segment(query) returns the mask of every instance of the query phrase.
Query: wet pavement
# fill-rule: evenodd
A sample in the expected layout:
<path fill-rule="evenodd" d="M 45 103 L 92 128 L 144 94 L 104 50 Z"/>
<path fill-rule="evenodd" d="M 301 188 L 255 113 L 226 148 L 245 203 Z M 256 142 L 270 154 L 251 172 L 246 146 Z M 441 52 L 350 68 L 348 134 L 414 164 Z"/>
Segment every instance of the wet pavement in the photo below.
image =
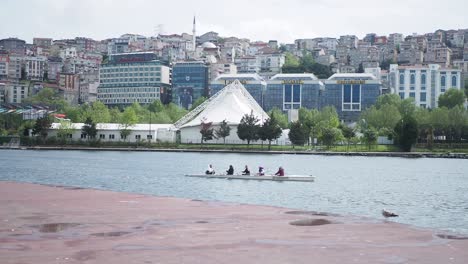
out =
<path fill-rule="evenodd" d="M 59 186 L 48 186 L 20 183 L 0 182 L 0 263 L 11 264 L 38 263 L 468 263 L 468 237 L 462 235 L 410 227 L 385 220 L 335 215 L 322 212 L 298 211 L 282 208 L 163 197 L 155 197 L 136 194 L 120 193 Z"/>

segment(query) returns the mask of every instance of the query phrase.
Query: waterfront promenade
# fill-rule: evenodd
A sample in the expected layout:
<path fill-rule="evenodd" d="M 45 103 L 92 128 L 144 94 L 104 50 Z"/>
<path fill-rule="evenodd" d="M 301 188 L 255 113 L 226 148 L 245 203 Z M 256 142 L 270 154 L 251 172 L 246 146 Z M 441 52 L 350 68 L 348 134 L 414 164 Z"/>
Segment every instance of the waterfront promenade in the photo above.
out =
<path fill-rule="evenodd" d="M 0 249 L 1 263 L 11 264 L 28 263 L 468 263 L 468 240 L 463 237 L 436 231 L 419 229 L 379 219 L 370 219 L 330 215 L 322 213 L 299 211 L 284 208 L 160 197 L 68 187 L 60 187 L 8 182 L 0 182 Z"/>

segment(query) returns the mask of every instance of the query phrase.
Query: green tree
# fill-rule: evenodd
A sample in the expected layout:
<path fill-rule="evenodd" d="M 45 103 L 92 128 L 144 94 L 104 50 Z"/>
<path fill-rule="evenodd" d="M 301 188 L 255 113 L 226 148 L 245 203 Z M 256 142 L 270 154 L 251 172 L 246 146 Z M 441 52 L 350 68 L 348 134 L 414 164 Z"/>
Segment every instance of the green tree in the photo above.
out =
<path fill-rule="evenodd" d="M 447 90 L 444 94 L 440 95 L 438 99 L 438 103 L 439 107 L 446 107 L 449 109 L 453 108 L 457 106 L 462 106 L 465 101 L 465 96 L 464 92 L 455 88 L 452 88 Z"/>
<path fill-rule="evenodd" d="M 376 106 L 372 106 L 363 111 L 360 118 L 366 120 L 369 125 L 379 130 L 385 128 L 389 128 L 393 129 L 398 121 L 401 119 L 401 115 L 399 111 L 397 106 L 388 104 L 383 104 L 379 110 Z"/>
<path fill-rule="evenodd" d="M 70 121 L 62 120 L 61 119 L 59 126 L 57 130 L 57 135 L 60 140 L 65 144 L 68 142 L 69 136 L 70 135 L 72 135 L 74 130 L 73 127 L 72 123 Z"/>
<path fill-rule="evenodd" d="M 202 122 L 201 125 L 200 129 L 201 139 L 201 143 L 202 145 L 204 141 L 205 142 L 214 138 L 214 130 L 212 126 L 212 122 Z"/>
<path fill-rule="evenodd" d="M 277 121 L 279 126 L 284 129 L 288 128 L 288 126 L 289 124 L 287 115 L 285 114 L 279 109 L 275 107 L 269 111 L 268 114 L 270 116 L 275 115 L 275 117 Z"/>
<path fill-rule="evenodd" d="M 164 106 L 160 100 L 158 99 L 156 100 L 154 100 L 148 107 L 148 108 L 151 112 L 156 113 L 164 111 Z"/>
<path fill-rule="evenodd" d="M 296 56 L 289 52 L 286 52 L 285 55 L 285 65 L 290 66 L 296 67 L 300 66 L 300 62 L 298 58 Z"/>
<path fill-rule="evenodd" d="M 400 104 L 399 109 L 400 113 L 403 118 L 409 116 L 413 116 L 416 109 L 415 103 L 413 98 L 407 98 L 403 100 L 402 100 Z"/>
<path fill-rule="evenodd" d="M 465 89 L 464 90 L 466 99 L 467 97 L 468 99 L 468 82 L 465 82 L 465 86 L 464 87 Z"/>
<path fill-rule="evenodd" d="M 207 98 L 202 96 L 203 97 L 200 97 L 196 100 L 195 101 L 192 105 L 189 111 L 191 111 L 200 105 L 207 100 Z"/>
<path fill-rule="evenodd" d="M 414 144 L 416 143 L 418 135 L 418 124 L 416 120 L 413 116 L 408 116 L 404 117 L 399 121 L 395 127 L 395 132 L 397 143 L 403 151 L 409 152 Z"/>
<path fill-rule="evenodd" d="M 332 106 L 326 106 L 321 110 L 318 119 L 319 117 L 319 126 L 323 128 L 328 127 L 337 128 L 340 124 L 338 115 L 335 108 Z"/>
<path fill-rule="evenodd" d="M 324 127 L 321 132 L 320 137 L 320 141 L 328 148 L 326 149 L 330 149 L 335 143 L 343 138 L 343 136 L 340 130 L 334 127 Z"/>
<path fill-rule="evenodd" d="M 302 57 L 299 61 L 294 55 L 286 53 L 285 58 L 285 63 L 282 68 L 282 73 L 314 73 L 318 78 L 325 79 L 331 76 L 332 74 L 331 68 L 325 65 L 320 64 L 315 62 L 311 54 L 307 52 L 304 52 Z"/>
<path fill-rule="evenodd" d="M 170 103 L 164 107 L 166 112 L 173 122 L 175 122 L 181 118 L 186 114 L 188 113 L 188 111 L 184 109 L 179 107 L 176 105 L 172 103 Z"/>
<path fill-rule="evenodd" d="M 268 140 L 268 150 L 272 149 L 271 148 L 271 143 L 272 141 L 277 139 L 281 136 L 282 132 L 282 130 L 278 123 L 278 122 L 275 115 L 273 113 L 270 118 L 265 121 L 259 129 L 258 133 L 261 140 L 264 141 Z"/>
<path fill-rule="evenodd" d="M 320 127 L 319 125 L 321 118 L 321 113 L 316 109 L 312 109 L 308 110 L 304 108 L 300 108 L 299 111 L 299 121 L 306 127 L 307 135 L 307 141 L 310 146 L 309 137 L 311 137 L 313 141 L 314 139 L 318 137 L 320 131 Z"/>
<path fill-rule="evenodd" d="M 97 101 L 90 104 L 86 104 L 82 106 L 81 112 L 81 116 L 80 121 L 85 120 L 89 118 L 95 122 L 98 123 L 107 123 L 111 121 L 111 115 L 109 110 L 108 107 L 101 102 Z"/>
<path fill-rule="evenodd" d="M 230 131 L 231 129 L 226 120 L 224 120 L 220 123 L 220 127 L 219 128 L 215 130 L 215 134 L 216 138 L 223 138 L 223 142 L 225 145 L 226 136 L 227 138 L 230 134 Z"/>
<path fill-rule="evenodd" d="M 449 110 L 448 114 L 449 118 L 448 122 L 450 127 L 452 140 L 457 140 L 455 141 L 461 142 L 463 128 L 467 126 L 468 124 L 468 115 L 466 110 L 460 105 L 458 105 Z"/>
<path fill-rule="evenodd" d="M 307 126 L 303 125 L 299 120 L 295 122 L 292 122 L 288 136 L 293 146 L 296 145 L 302 146 L 307 142 L 308 132 L 306 127 Z"/>
<path fill-rule="evenodd" d="M 449 126 L 449 122 L 448 124 L 449 116 L 448 118 L 449 113 L 448 109 L 446 107 L 442 107 L 440 108 L 436 108 L 431 111 L 429 121 L 432 126 L 433 126 L 434 130 L 434 136 L 445 136 L 448 134 Z"/>
<path fill-rule="evenodd" d="M 420 107 L 418 107 L 415 112 L 414 118 L 418 121 L 418 128 L 419 134 L 418 138 L 422 140 L 426 140 L 428 148 L 430 149 L 433 147 L 434 135 L 434 127 L 432 123 L 431 122 L 431 113 L 428 109 Z"/>
<path fill-rule="evenodd" d="M 48 129 L 51 127 L 52 123 L 51 119 L 47 116 L 43 116 L 45 117 L 39 118 L 37 119 L 35 125 L 34 123 L 33 131 L 32 131 L 34 135 L 38 135 L 45 141 L 46 138 L 48 134 Z"/>
<path fill-rule="evenodd" d="M 242 118 L 237 128 L 237 133 L 238 137 L 242 140 L 247 140 L 247 143 L 249 147 L 251 141 L 254 140 L 258 140 L 259 138 L 258 134 L 259 126 L 258 124 L 259 120 L 253 113 L 253 111 L 252 110 L 250 114 L 245 114 Z"/>
<path fill-rule="evenodd" d="M 347 150 L 349 150 L 350 142 L 351 144 L 352 140 L 356 135 L 354 129 L 346 125 L 342 124 L 341 123 L 339 127 L 341 130 L 342 134 L 346 141 L 347 145 Z"/>
<path fill-rule="evenodd" d="M 121 136 L 125 141 L 129 135 L 130 135 L 131 131 L 129 128 L 136 124 L 138 122 L 138 118 L 133 107 L 126 107 L 124 111 L 121 116 L 120 122 L 120 132 Z"/>
<path fill-rule="evenodd" d="M 57 91 L 51 88 L 50 88 L 44 87 L 46 88 L 41 89 L 37 94 L 26 99 L 25 100 L 26 103 L 40 103 L 52 105 L 55 105 L 59 103 L 64 105 L 64 100 L 60 96 Z"/>
<path fill-rule="evenodd" d="M 375 105 L 377 109 L 379 109 L 384 105 L 392 105 L 398 107 L 400 106 L 402 100 L 401 99 L 399 95 L 395 94 L 385 94 L 378 97 L 376 102 Z"/>
<path fill-rule="evenodd" d="M 97 130 L 96 125 L 90 117 L 88 117 L 85 122 L 82 128 L 82 133 L 85 134 L 87 139 L 95 139 L 95 138 L 97 134 Z"/>
<path fill-rule="evenodd" d="M 363 140 L 368 147 L 369 151 L 370 150 L 372 146 L 376 144 L 378 136 L 378 135 L 377 131 L 373 128 L 372 127 L 368 127 L 368 128 L 364 130 L 363 136 Z"/>
<path fill-rule="evenodd" d="M 116 107 L 114 107 L 109 110 L 110 118 L 109 122 L 114 123 L 119 123 L 121 119 L 121 111 Z"/>

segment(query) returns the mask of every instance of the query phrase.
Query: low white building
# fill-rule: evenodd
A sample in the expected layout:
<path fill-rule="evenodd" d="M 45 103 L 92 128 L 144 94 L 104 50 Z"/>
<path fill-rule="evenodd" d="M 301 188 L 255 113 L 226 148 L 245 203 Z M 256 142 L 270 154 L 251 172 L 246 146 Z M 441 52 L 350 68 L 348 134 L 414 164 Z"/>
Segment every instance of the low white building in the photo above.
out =
<path fill-rule="evenodd" d="M 97 129 L 97 133 L 96 138 L 103 142 L 128 142 L 132 143 L 141 142 L 171 142 L 169 143 L 175 142 L 175 138 L 176 134 L 172 124 L 136 124 L 127 128 L 131 132 L 125 139 L 121 134 L 121 130 L 125 128 L 121 124 L 111 123 L 99 123 L 96 125 Z M 87 141 L 87 137 L 82 130 L 84 123 L 70 123 L 71 127 L 73 131 L 67 138 L 74 141 Z M 60 123 L 53 123 L 48 132 L 48 137 L 57 137 L 60 128 L 62 124 Z"/>

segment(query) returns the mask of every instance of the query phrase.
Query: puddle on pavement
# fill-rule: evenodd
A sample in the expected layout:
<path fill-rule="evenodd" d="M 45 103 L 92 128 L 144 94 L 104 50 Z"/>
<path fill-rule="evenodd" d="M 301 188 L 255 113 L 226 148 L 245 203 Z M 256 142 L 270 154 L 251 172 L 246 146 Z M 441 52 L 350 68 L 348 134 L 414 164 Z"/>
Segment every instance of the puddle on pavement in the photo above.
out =
<path fill-rule="evenodd" d="M 55 233 L 60 232 L 66 229 L 75 227 L 79 225 L 81 225 L 77 223 L 47 223 L 49 224 L 44 224 L 36 226 L 33 226 L 37 228 L 38 228 L 39 232 L 44 233 Z"/>
<path fill-rule="evenodd" d="M 19 217 L 20 219 L 27 220 L 43 220 L 47 218 L 47 216 L 46 215 L 42 215 L 38 214 L 38 215 L 25 216 Z"/>
<path fill-rule="evenodd" d="M 0 245 L 0 249 L 2 250 L 6 250 L 21 251 L 29 250 L 30 248 L 24 245 Z"/>
<path fill-rule="evenodd" d="M 114 231 L 112 232 L 108 232 L 96 233 L 90 234 L 90 235 L 98 237 L 117 237 L 129 234 L 132 232 L 122 231 Z"/>
<path fill-rule="evenodd" d="M 327 213 L 323 212 L 311 211 L 288 211 L 284 213 L 286 214 L 301 215 L 305 215 L 322 216 L 335 216 L 333 217 L 340 216 L 337 214 Z"/>
<path fill-rule="evenodd" d="M 301 219 L 303 220 L 299 220 L 293 221 L 289 223 L 290 225 L 303 226 L 317 226 L 321 225 L 332 224 L 332 222 L 328 220 L 324 219 Z"/>
<path fill-rule="evenodd" d="M 83 190 L 86 188 L 80 187 L 62 187 L 63 189 L 70 190 Z"/>

